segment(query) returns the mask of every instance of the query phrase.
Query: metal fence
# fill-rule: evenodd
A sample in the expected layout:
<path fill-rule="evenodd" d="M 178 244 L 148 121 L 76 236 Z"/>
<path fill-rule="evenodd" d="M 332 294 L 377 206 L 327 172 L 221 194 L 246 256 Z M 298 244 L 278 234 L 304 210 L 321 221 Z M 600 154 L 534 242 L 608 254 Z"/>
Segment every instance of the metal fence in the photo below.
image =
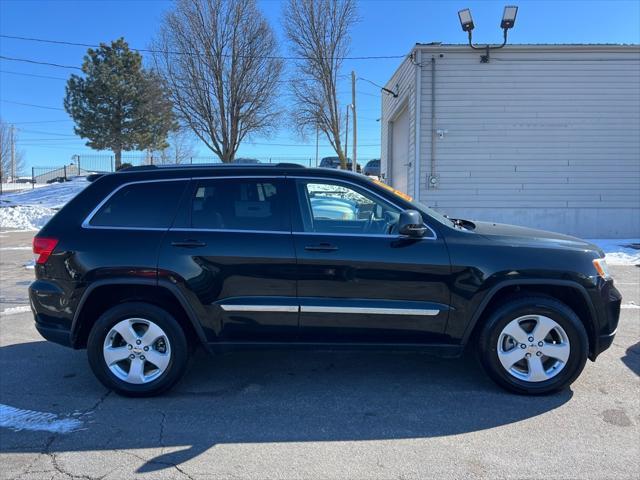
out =
<path fill-rule="evenodd" d="M 108 155 L 74 155 L 70 164 L 51 166 L 35 166 L 31 168 L 30 175 L 17 176 L 13 178 L 0 178 L 0 194 L 23 191 L 47 184 L 67 181 L 78 176 L 83 177 L 95 173 L 107 173 L 115 171 L 115 157 Z M 145 155 L 123 155 L 121 159 L 122 164 L 128 164 L 133 166 L 171 164 L 177 163 L 163 156 Z M 279 156 L 277 157 L 253 157 L 252 159 L 264 164 L 285 163 L 294 163 L 310 167 L 318 166 L 315 158 Z M 212 164 L 221 163 L 217 156 L 194 156 L 181 159 L 180 164 Z"/>
<path fill-rule="evenodd" d="M 220 159 L 216 156 L 193 156 L 182 158 L 177 162 L 172 158 L 155 155 L 123 155 L 121 159 L 122 164 L 129 164 L 133 166 L 147 165 L 180 164 L 214 164 L 221 163 Z M 94 172 L 111 172 L 115 171 L 115 161 L 113 156 L 97 155 L 76 155 L 74 158 L 74 164 L 76 164 L 83 170 Z M 294 157 L 279 156 L 269 157 L 261 157 L 252 157 L 252 160 L 256 160 L 260 163 L 295 163 L 310 167 L 317 166 L 316 158 Z"/>

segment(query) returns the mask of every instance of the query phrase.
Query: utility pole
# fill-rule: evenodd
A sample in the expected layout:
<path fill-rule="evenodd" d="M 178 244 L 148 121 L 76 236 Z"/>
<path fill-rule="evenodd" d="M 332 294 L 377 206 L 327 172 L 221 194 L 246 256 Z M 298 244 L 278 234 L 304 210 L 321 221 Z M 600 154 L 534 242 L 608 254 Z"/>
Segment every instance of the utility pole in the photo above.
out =
<path fill-rule="evenodd" d="M 353 171 L 357 173 L 357 125 L 356 102 L 356 87 L 355 89 L 356 81 L 356 76 L 355 71 L 351 71 L 352 89 L 352 100 L 353 122 L 353 148 L 352 160 L 353 162 Z"/>
<path fill-rule="evenodd" d="M 11 158 L 11 181 L 15 183 L 15 127 L 16 126 L 12 125 L 10 131 L 10 137 L 11 155 L 10 160 Z"/>
<path fill-rule="evenodd" d="M 316 143 L 315 148 L 316 146 L 315 157 L 315 167 L 319 166 L 318 165 L 319 145 L 319 127 L 317 122 L 316 125 Z"/>
<path fill-rule="evenodd" d="M 346 161 L 348 167 L 348 162 L 347 162 L 348 158 L 347 156 L 348 154 L 348 141 L 349 121 L 349 111 L 350 105 L 346 105 L 346 121 L 345 138 L 345 142 L 344 151 L 345 157 L 347 157 L 345 160 Z"/>

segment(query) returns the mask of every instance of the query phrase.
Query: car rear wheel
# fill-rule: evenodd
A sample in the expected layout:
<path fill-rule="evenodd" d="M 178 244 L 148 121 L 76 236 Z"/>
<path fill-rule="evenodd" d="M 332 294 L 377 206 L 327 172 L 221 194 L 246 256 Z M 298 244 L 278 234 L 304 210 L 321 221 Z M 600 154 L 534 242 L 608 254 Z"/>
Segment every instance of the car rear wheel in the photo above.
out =
<path fill-rule="evenodd" d="M 95 375 L 106 387 L 126 396 L 150 396 L 158 394 L 173 386 L 182 376 L 186 368 L 188 357 L 188 347 L 186 337 L 179 323 L 165 310 L 147 303 L 130 302 L 113 307 L 103 314 L 96 322 L 90 333 L 87 345 L 89 363 Z"/>
<path fill-rule="evenodd" d="M 575 313 L 566 305 L 552 298 L 542 296 L 513 299 L 490 315 L 483 328 L 479 340 L 480 360 L 488 375 L 501 386 L 516 393 L 537 395 L 550 393 L 566 388 L 579 376 L 585 365 L 588 353 L 588 337 L 584 326 Z"/>

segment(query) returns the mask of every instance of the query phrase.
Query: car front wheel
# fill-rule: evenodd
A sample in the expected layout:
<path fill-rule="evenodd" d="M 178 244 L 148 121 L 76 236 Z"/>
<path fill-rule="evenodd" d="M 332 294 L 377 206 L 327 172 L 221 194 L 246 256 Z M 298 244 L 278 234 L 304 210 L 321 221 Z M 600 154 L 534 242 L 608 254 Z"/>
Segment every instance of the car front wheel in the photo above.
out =
<path fill-rule="evenodd" d="M 126 396 L 150 396 L 158 394 L 173 386 L 182 376 L 186 368 L 188 357 L 187 341 L 181 326 L 168 312 L 151 304 L 134 302 L 119 305 L 108 310 L 97 320 L 90 333 L 87 345 L 89 363 L 95 375 L 106 387 Z"/>
<path fill-rule="evenodd" d="M 488 375 L 501 386 L 516 393 L 537 395 L 550 393 L 566 388 L 579 376 L 585 365 L 588 353 L 588 337 L 584 326 L 575 313 L 566 305 L 554 299 L 540 296 L 515 299 L 508 302 L 490 315 L 482 330 L 479 340 L 480 360 Z"/>

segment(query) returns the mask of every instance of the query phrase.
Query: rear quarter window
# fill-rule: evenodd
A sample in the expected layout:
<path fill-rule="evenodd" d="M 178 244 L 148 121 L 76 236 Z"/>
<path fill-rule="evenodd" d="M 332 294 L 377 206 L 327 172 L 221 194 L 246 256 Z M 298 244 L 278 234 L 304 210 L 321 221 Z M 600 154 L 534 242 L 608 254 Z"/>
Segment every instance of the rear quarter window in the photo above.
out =
<path fill-rule="evenodd" d="M 106 201 L 89 221 L 89 225 L 105 227 L 158 228 L 169 228 L 176 212 L 180 198 L 188 182 L 184 180 L 178 181 L 164 181 L 141 183 L 126 185 L 118 190 Z"/>

